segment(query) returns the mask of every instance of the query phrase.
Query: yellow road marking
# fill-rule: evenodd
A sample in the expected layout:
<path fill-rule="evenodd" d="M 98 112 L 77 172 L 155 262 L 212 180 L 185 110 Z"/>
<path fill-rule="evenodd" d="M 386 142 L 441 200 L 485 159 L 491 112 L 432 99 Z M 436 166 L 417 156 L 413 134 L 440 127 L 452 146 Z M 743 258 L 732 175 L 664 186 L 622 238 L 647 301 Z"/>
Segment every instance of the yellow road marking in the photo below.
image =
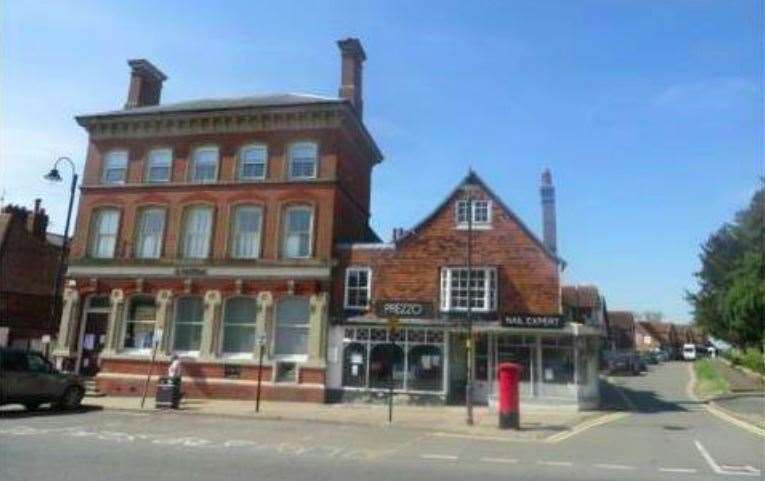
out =
<path fill-rule="evenodd" d="M 730 423 L 760 437 L 765 438 L 765 430 L 742 420 L 738 419 L 731 415 L 726 413 L 720 408 L 716 406 L 708 404 L 705 404 L 705 409 L 710 413 Z"/>
<path fill-rule="evenodd" d="M 555 434 L 545 439 L 544 442 L 552 444 L 559 443 L 574 436 L 592 428 L 622 419 L 627 417 L 631 414 L 623 411 L 602 416 L 595 419 L 584 422 L 576 426 L 569 431 Z"/>

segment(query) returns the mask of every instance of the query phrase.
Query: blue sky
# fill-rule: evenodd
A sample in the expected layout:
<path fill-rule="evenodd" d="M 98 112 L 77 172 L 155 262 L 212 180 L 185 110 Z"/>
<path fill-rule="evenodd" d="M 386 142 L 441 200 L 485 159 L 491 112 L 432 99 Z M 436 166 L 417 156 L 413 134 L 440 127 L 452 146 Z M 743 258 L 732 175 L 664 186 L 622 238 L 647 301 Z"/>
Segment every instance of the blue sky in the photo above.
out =
<path fill-rule="evenodd" d="M 558 193 L 559 251 L 568 263 L 563 279 L 570 283 L 596 283 L 605 294 L 610 308 L 663 311 L 673 321 L 690 318 L 683 290 L 693 287 L 699 243 L 749 201 L 763 172 L 763 6 L 759 1 L 641 0 L 529 1 L 502 2 L 225 2 L 149 1 L 2 2 L 0 57 L 0 185 L 5 201 L 29 205 L 39 196 L 52 214 L 53 229 L 63 231 L 67 189 L 46 184 L 40 177 L 58 155 L 70 155 L 82 170 L 87 136 L 73 121 L 73 115 L 122 107 L 128 82 L 127 58 L 147 57 L 167 73 L 163 102 L 284 91 L 336 95 L 340 73 L 336 39 L 354 35 L 363 41 L 368 57 L 365 70 L 365 121 L 387 157 L 373 176 L 373 226 L 387 240 L 393 227 L 415 225 L 473 167 L 535 232 L 540 232 L 539 174 L 546 166 L 552 170 Z"/>

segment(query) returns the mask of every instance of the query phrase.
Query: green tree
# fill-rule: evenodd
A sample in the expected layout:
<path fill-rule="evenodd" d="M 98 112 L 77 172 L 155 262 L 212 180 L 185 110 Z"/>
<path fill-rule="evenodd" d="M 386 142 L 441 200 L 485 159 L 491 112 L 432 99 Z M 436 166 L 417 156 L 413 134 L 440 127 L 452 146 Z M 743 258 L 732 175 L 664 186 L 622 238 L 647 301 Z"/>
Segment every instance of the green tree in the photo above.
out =
<path fill-rule="evenodd" d="M 740 348 L 756 346 L 762 350 L 765 312 L 765 222 L 765 190 L 762 186 L 755 194 L 747 208 L 737 213 L 732 223 L 726 224 L 710 236 L 700 250 L 701 269 L 696 275 L 700 289 L 694 293 L 688 293 L 687 298 L 692 305 L 696 325 L 712 336 L 722 339 Z"/>

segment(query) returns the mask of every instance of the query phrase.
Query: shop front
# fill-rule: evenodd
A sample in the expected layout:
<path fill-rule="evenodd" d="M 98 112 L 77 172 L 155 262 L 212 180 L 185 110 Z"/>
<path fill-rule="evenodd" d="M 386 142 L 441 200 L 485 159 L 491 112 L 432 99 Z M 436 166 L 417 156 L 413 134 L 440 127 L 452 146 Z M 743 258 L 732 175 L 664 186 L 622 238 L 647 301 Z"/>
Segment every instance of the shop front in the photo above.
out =
<path fill-rule="evenodd" d="M 382 319 L 344 322 L 331 328 L 328 367 L 329 401 L 384 401 L 387 397 L 391 384 L 398 401 L 415 404 L 464 404 L 468 365 L 465 347 L 468 336 L 464 323 L 403 321 L 392 331 Z M 521 365 L 521 401 L 525 404 L 560 406 L 576 409 L 594 408 L 598 401 L 597 359 L 601 333 L 596 329 L 577 324 L 563 324 L 557 329 L 503 327 L 497 322 L 482 321 L 474 326 L 475 351 L 473 399 L 477 404 L 495 407 L 498 395 L 497 373 L 500 363 L 511 362 Z"/>

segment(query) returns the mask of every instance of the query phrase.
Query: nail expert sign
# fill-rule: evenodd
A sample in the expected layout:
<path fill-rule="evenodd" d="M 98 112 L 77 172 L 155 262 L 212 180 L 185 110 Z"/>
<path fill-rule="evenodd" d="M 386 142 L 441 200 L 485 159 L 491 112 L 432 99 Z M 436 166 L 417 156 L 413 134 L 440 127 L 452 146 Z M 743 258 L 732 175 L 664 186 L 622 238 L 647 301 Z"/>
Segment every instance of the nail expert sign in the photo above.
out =
<path fill-rule="evenodd" d="M 502 324 L 504 327 L 527 328 L 554 329 L 560 329 L 564 327 L 564 323 L 561 316 L 547 315 L 507 315 L 503 320 Z"/>

